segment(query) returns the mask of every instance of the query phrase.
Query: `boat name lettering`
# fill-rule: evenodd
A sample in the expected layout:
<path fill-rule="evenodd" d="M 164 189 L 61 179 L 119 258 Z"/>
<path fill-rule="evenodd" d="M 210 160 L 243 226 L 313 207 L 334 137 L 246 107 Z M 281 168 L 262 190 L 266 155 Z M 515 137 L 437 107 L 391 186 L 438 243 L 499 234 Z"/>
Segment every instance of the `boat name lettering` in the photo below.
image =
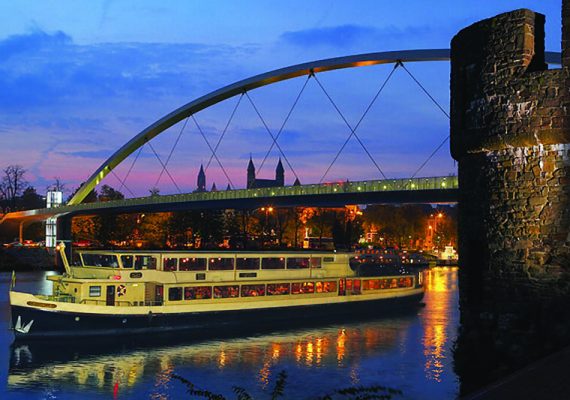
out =
<path fill-rule="evenodd" d="M 197 273 L 196 276 L 196 280 L 205 280 L 206 278 L 206 274 L 204 273 Z"/>
<path fill-rule="evenodd" d="M 257 277 L 257 273 L 239 273 L 239 277 L 242 278 L 253 278 Z"/>
<path fill-rule="evenodd" d="M 130 273 L 130 278 L 142 278 L 143 275 L 142 272 L 134 272 Z"/>
<path fill-rule="evenodd" d="M 31 301 L 27 301 L 27 305 L 35 307 L 51 308 L 55 308 L 58 306 L 55 304 L 46 303 Z"/>

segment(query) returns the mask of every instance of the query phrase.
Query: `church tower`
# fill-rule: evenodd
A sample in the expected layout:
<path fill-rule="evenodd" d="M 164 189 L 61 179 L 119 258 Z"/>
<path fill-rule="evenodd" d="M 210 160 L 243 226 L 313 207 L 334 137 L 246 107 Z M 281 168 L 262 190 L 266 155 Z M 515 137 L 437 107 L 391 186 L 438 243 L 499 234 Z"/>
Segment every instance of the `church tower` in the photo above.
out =
<path fill-rule="evenodd" d="M 284 168 L 282 164 L 281 158 L 279 158 L 279 160 L 278 164 L 276 168 L 276 175 L 275 182 L 276 186 L 284 186 Z"/>
<path fill-rule="evenodd" d="M 249 189 L 254 187 L 256 178 L 255 172 L 255 168 L 250 154 L 250 158 L 247 170 L 247 188 Z"/>
<path fill-rule="evenodd" d="M 206 190 L 206 178 L 205 173 L 203 167 L 203 165 L 201 165 L 199 173 L 197 179 L 197 187 L 196 192 L 205 192 Z"/>

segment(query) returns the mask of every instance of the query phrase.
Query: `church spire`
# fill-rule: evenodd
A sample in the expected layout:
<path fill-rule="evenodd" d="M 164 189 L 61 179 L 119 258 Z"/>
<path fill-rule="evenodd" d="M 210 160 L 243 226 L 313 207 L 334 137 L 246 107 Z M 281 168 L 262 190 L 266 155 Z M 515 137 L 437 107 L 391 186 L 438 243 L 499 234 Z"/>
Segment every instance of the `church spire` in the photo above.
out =
<path fill-rule="evenodd" d="M 253 188 L 255 185 L 256 176 L 255 171 L 255 167 L 250 153 L 250 157 L 247 169 L 247 188 Z"/>
<path fill-rule="evenodd" d="M 203 167 L 203 165 L 201 164 L 197 179 L 197 187 L 196 191 L 199 192 L 205 192 L 206 190 L 206 178 L 205 173 Z"/>
<path fill-rule="evenodd" d="M 276 179 L 275 177 L 276 182 L 276 186 L 284 186 L 284 168 L 282 162 L 280 157 L 276 169 Z"/>

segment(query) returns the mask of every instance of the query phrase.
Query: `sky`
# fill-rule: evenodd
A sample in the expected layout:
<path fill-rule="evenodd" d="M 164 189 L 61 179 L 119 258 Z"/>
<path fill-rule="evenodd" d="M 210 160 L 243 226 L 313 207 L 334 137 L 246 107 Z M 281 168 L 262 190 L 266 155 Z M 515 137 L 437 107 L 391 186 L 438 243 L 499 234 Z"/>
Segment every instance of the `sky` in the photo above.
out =
<path fill-rule="evenodd" d="M 546 50 L 560 51 L 560 0 L 526 1 L 521 0 L 361 1 L 306 0 L 285 2 L 218 0 L 156 1 L 0 0 L 0 167 L 17 164 L 26 168 L 28 181 L 42 194 L 57 176 L 72 192 L 121 146 L 153 122 L 186 103 L 226 85 L 257 74 L 303 62 L 362 53 L 414 49 L 447 48 L 452 37 L 465 26 L 506 11 L 525 7 L 546 14 Z M 356 131 L 379 170 L 353 136 L 325 177 L 324 173 L 351 132 L 327 97 L 327 93 L 349 123 L 355 125 L 394 66 L 384 65 L 348 69 L 317 74 L 326 94 L 312 78 L 308 83 L 277 141 L 301 182 L 373 179 L 411 176 L 449 134 L 449 121 L 401 68 L 396 70 Z M 161 165 L 148 144 L 134 153 L 101 182 L 119 189 L 129 197 L 147 195 L 150 188 L 157 186 L 162 194 L 194 191 L 200 163 L 207 164 L 211 154 L 200 129 L 213 147 L 228 125 L 217 154 L 234 187 L 245 187 L 247 162 L 251 156 L 258 169 L 272 141 L 264 125 L 264 121 L 275 136 L 307 78 L 297 78 L 251 91 L 249 95 L 262 117 L 262 121 L 247 98 L 234 97 L 194 115 L 198 125 L 191 119 L 173 126 L 150 142 L 163 163 L 168 159 L 168 173 L 161 174 Z M 444 109 L 449 109 L 449 62 L 407 64 L 408 69 Z M 453 175 L 457 170 L 446 143 L 417 176 Z M 229 183 L 215 159 L 206 171 L 208 186 L 215 182 L 220 189 Z M 274 148 L 258 177 L 272 178 L 280 153 Z M 296 176 L 286 164 L 286 184 L 291 184 Z"/>

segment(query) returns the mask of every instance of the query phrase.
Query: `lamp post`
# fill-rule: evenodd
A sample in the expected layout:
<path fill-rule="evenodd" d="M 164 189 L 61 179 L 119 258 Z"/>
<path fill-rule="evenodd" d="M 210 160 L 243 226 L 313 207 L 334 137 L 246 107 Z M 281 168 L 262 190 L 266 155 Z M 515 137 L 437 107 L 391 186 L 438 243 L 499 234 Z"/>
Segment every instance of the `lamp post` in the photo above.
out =
<path fill-rule="evenodd" d="M 263 229 L 263 235 L 266 236 L 270 234 L 268 233 L 267 232 L 269 215 L 273 213 L 274 209 L 272 206 L 266 206 L 268 207 L 263 207 L 259 209 L 263 212 L 264 212 L 265 216 L 265 219 Z"/>

